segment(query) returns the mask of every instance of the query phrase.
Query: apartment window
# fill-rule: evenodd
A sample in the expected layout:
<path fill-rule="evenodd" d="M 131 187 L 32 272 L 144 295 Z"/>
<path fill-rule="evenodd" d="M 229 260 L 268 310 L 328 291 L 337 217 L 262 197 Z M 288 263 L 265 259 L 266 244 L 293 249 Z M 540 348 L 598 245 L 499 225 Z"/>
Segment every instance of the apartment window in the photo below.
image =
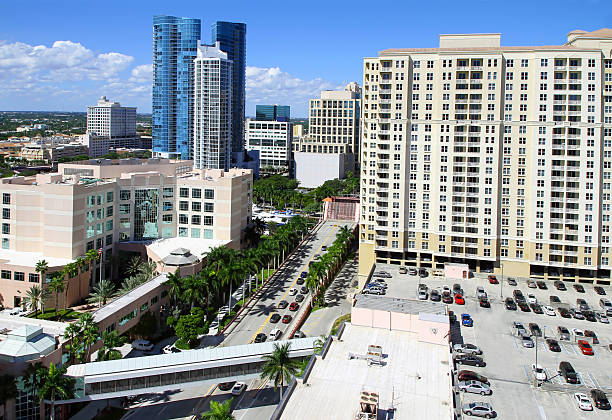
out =
<path fill-rule="evenodd" d="M 10 209 L 6 208 L 3 208 L 2 211 L 2 218 L 5 219 L 10 219 Z"/>
<path fill-rule="evenodd" d="M 188 228 L 184 227 L 179 227 L 178 234 L 179 237 L 187 237 L 188 235 Z"/>
<path fill-rule="evenodd" d="M 179 196 L 182 198 L 189 198 L 189 189 L 187 188 L 180 188 L 179 191 Z"/>
<path fill-rule="evenodd" d="M 107 197 L 106 199 L 107 203 L 113 202 L 114 198 L 114 193 L 113 191 L 109 191 L 108 193 L 107 191 Z"/>
<path fill-rule="evenodd" d="M 10 224 L 6 223 L 2 223 L 2 234 L 10 234 Z"/>
<path fill-rule="evenodd" d="M 120 190 L 120 200 L 130 200 L 131 196 L 131 191 L 129 190 Z"/>
<path fill-rule="evenodd" d="M 203 216 L 203 225 L 208 226 L 212 226 L 213 224 L 213 216 L 205 216 L 207 215 Z"/>
<path fill-rule="evenodd" d="M 192 211 L 196 212 L 200 212 L 201 210 L 201 202 L 194 202 L 196 201 L 192 202 Z"/>
<path fill-rule="evenodd" d="M 33 283 L 39 283 L 40 281 L 40 275 L 37 273 L 29 273 L 29 275 L 28 282 Z"/>
<path fill-rule="evenodd" d="M 164 187 L 163 190 L 163 197 L 166 198 L 172 198 L 174 195 L 174 188 L 170 187 Z"/>
<path fill-rule="evenodd" d="M 130 214 L 130 204 L 120 204 L 119 213 L 120 214 Z"/>
<path fill-rule="evenodd" d="M 11 280 L 11 271 L 7 270 L 1 270 L 0 273 L 0 278 L 5 279 Z"/>
<path fill-rule="evenodd" d="M 214 199 L 214 190 L 212 189 L 205 189 L 204 192 L 204 198 L 207 199 Z"/>
<path fill-rule="evenodd" d="M 14 280 L 17 281 L 25 281 L 25 274 L 26 273 L 22 272 L 15 271 L 14 274 Z"/>
<path fill-rule="evenodd" d="M 168 224 L 172 223 L 173 219 L 173 214 L 165 214 L 162 216 L 162 220 L 164 224 Z"/>
<path fill-rule="evenodd" d="M 192 191 L 192 198 L 199 199 L 201 198 L 201 189 L 197 188 L 193 188 Z"/>
<path fill-rule="evenodd" d="M 210 202 L 205 202 L 204 205 L 204 212 L 214 212 L 214 203 Z"/>
<path fill-rule="evenodd" d="M 8 238 L 2 238 L 2 249 L 9 249 L 10 247 L 10 242 Z"/>
<path fill-rule="evenodd" d="M 2 198 L 3 196 L 3 204 L 6 205 L 10 205 L 11 201 L 10 198 L 10 194 L 8 193 L 3 193 Z"/>

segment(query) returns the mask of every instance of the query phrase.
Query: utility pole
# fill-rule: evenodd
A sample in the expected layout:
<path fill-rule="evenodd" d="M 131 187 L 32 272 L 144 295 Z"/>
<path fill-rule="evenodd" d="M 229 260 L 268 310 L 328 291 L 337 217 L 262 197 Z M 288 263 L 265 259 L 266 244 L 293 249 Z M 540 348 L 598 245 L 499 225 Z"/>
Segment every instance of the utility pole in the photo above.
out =
<path fill-rule="evenodd" d="M 538 383 L 537 377 L 538 357 L 538 338 L 536 334 L 535 339 L 535 369 L 533 370 L 534 378 L 534 386 L 537 386 L 537 381 Z"/>
<path fill-rule="evenodd" d="M 503 283 L 504 279 L 503 270 L 504 268 L 502 263 L 500 263 L 501 271 L 500 291 L 500 300 L 503 300 Z"/>

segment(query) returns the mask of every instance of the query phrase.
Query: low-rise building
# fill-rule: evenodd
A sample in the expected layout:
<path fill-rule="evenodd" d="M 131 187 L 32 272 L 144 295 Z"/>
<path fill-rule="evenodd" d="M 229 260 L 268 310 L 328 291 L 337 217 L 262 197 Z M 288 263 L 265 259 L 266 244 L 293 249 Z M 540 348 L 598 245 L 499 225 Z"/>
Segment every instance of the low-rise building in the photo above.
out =
<path fill-rule="evenodd" d="M 63 158 L 71 158 L 77 156 L 89 154 L 87 146 L 77 142 L 73 142 L 65 144 L 50 144 L 43 142 L 38 144 L 34 143 L 28 144 L 23 146 L 19 154 L 20 157 L 29 161 L 39 161 L 56 162 Z"/>

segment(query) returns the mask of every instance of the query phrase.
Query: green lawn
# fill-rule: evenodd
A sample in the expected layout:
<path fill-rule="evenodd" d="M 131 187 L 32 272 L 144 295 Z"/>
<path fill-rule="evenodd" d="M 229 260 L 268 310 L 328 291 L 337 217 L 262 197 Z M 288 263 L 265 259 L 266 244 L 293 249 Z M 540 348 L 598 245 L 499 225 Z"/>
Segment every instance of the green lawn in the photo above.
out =
<path fill-rule="evenodd" d="M 42 314 L 40 310 L 35 318 L 34 313 L 27 316 L 33 318 L 56 321 L 59 320 L 65 320 L 76 319 L 80 313 L 69 308 L 65 309 L 60 309 L 57 313 L 57 318 L 56 316 L 54 308 L 46 308 Z"/>
<path fill-rule="evenodd" d="M 347 314 L 341 316 L 335 320 L 332 326 L 331 331 L 331 335 L 333 335 L 337 334 L 339 328 L 342 323 L 343 322 L 348 321 L 346 322 L 350 322 L 351 318 L 351 314 Z"/>

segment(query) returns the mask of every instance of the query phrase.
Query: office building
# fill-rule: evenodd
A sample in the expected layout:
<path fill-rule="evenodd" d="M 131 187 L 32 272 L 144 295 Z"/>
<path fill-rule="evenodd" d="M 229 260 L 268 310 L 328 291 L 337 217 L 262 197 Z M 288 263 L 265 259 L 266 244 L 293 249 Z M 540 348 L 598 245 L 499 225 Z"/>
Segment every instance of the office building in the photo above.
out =
<path fill-rule="evenodd" d="M 197 19 L 159 15 L 153 17 L 153 79 L 152 102 L 152 131 L 153 155 L 166 158 L 178 158 L 184 160 L 192 159 L 193 134 L 193 65 L 196 54 L 197 43 L 201 38 L 201 21 Z"/>
<path fill-rule="evenodd" d="M 0 237 L 0 293 L 4 307 L 19 306 L 32 284 L 46 284 L 35 269 L 37 261 L 45 259 L 49 264 L 48 278 L 92 249 L 100 250 L 102 264 L 94 264 L 94 275 L 86 270 L 69 281 L 68 294 L 60 296 L 60 304 L 72 305 L 89 295 L 89 278 L 100 279 L 99 266 L 103 267 L 102 278 L 113 277 L 112 256 L 121 251 L 146 253 L 146 246 L 157 239 L 180 237 L 220 241 L 232 248 L 241 248 L 243 232 L 251 219 L 253 172 L 244 169 L 218 170 L 193 170 L 191 161 L 170 161 L 166 159 L 153 158 L 148 160 L 134 159 L 109 160 L 103 159 L 59 164 L 58 173 L 40 174 L 33 177 L 14 177 L 0 179 L 0 193 L 2 197 L 2 231 Z"/>
<path fill-rule="evenodd" d="M 293 126 L 291 122 L 268 120 L 252 120 L 248 119 L 246 123 L 246 138 L 247 150 L 251 151 L 255 150 L 259 151 L 260 170 L 265 171 L 269 169 L 276 171 L 281 170 L 291 170 L 291 161 L 293 133 Z"/>
<path fill-rule="evenodd" d="M 468 264 L 472 270 L 502 272 L 506 275 L 610 284 L 610 244 L 612 137 L 612 28 L 592 32 L 572 31 L 563 45 L 502 47 L 499 34 L 440 35 L 440 48 L 385 49 L 376 57 L 364 59 L 363 123 L 361 159 L 360 276 L 365 275 L 375 261 L 440 268 L 447 262 Z"/>
<path fill-rule="evenodd" d="M 231 156 L 232 124 L 232 62 L 227 58 L 227 54 L 219 49 L 219 43 L 213 46 L 203 45 L 198 45 L 194 71 L 195 95 L 194 120 L 194 159 L 195 167 L 200 169 L 229 169 Z"/>
<path fill-rule="evenodd" d="M 360 103 L 361 89 L 357 83 L 352 82 L 347 85 L 343 91 L 322 91 L 320 99 L 310 99 L 309 104 L 309 134 L 294 142 L 295 177 L 300 181 L 300 185 L 310 188 L 316 187 L 328 180 L 345 178 L 348 171 L 358 171 L 359 151 Z"/>
<path fill-rule="evenodd" d="M 256 121 L 275 121 L 290 122 L 290 106 L 276 105 L 256 105 Z"/>
<path fill-rule="evenodd" d="M 219 48 L 223 51 L 227 53 L 227 59 L 231 60 L 232 64 L 232 72 L 231 119 L 232 131 L 231 152 L 236 153 L 243 153 L 244 147 L 245 88 L 246 80 L 246 24 L 218 21 L 212 25 L 212 44 L 219 43 Z"/>
<path fill-rule="evenodd" d="M 63 159 L 67 159 L 78 156 L 88 156 L 88 147 L 78 142 L 73 142 L 61 144 L 39 141 L 39 143 L 33 143 L 24 145 L 21 150 L 18 156 L 29 161 L 57 162 Z"/>

